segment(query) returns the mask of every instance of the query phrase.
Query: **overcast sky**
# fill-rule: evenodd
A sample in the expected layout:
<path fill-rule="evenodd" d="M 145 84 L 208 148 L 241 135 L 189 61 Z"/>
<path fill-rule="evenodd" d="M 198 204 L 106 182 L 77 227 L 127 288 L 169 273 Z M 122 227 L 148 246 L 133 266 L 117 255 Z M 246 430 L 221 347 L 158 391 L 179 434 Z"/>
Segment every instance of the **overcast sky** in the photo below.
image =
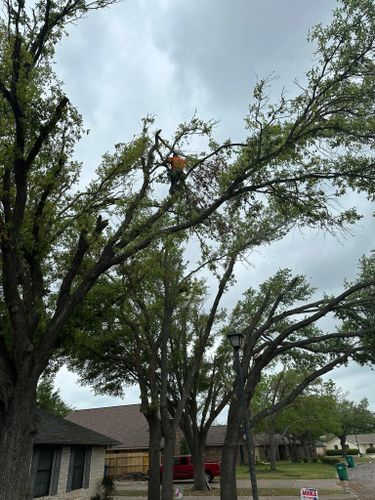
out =
<path fill-rule="evenodd" d="M 70 35 L 58 48 L 56 71 L 65 84 L 67 95 L 80 111 L 91 134 L 84 137 L 77 149 L 77 157 L 84 163 L 84 181 L 92 176 L 102 154 L 116 143 L 126 141 L 139 132 L 142 116 L 155 114 L 157 127 L 162 129 L 164 134 L 172 133 L 177 124 L 190 118 L 196 112 L 201 118 L 218 120 L 217 138 L 238 140 L 244 137 L 244 120 L 256 78 L 274 74 L 279 78 L 274 82 L 272 93 L 275 98 L 284 86 L 291 95 L 296 91 L 293 81 L 297 76 L 302 82 L 304 73 L 312 65 L 312 46 L 305 41 L 310 27 L 318 22 L 328 22 L 335 4 L 333 0 L 160 0 L 126 0 L 104 11 L 93 12 L 70 29 Z M 352 230 L 352 234 L 338 239 L 313 231 L 293 232 L 287 238 L 253 255 L 249 268 L 237 267 L 237 284 L 226 299 L 226 306 L 233 304 L 247 287 L 258 284 L 280 268 L 289 266 L 294 272 L 306 274 L 314 286 L 330 293 L 340 291 L 344 277 L 355 277 L 358 259 L 375 247 L 373 208 L 363 198 L 353 197 L 344 201 L 349 205 L 357 205 L 366 217 Z M 87 388 L 80 387 L 75 376 L 64 369 L 57 375 L 56 382 L 65 401 L 76 408 L 139 402 L 136 388 L 129 390 L 125 399 L 96 396 Z M 375 376 L 371 370 L 353 364 L 330 373 L 330 377 L 355 400 L 366 396 L 375 410 Z"/>

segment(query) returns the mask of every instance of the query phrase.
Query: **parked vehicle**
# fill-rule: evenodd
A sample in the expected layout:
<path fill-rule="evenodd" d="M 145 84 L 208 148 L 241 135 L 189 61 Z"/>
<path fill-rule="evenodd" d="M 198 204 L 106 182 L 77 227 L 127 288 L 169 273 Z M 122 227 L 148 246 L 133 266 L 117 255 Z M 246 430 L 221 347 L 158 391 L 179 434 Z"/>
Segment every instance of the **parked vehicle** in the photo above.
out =
<path fill-rule="evenodd" d="M 192 459 L 190 455 L 183 455 L 174 457 L 173 478 L 174 480 L 189 479 L 193 479 L 194 477 Z M 221 470 L 220 463 L 216 462 L 205 462 L 204 465 L 206 477 L 206 480 L 210 483 L 216 476 L 220 476 Z M 162 478 L 163 466 L 162 464 L 160 467 L 160 474 Z"/>

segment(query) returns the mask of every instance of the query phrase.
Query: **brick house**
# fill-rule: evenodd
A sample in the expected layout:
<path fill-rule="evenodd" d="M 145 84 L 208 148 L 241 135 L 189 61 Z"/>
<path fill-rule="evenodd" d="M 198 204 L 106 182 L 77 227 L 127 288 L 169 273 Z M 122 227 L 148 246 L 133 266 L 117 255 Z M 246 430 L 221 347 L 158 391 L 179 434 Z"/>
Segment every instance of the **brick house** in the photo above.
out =
<path fill-rule="evenodd" d="M 113 439 L 59 417 L 50 414 L 42 410 L 38 410 L 40 421 L 38 431 L 34 440 L 33 454 L 30 472 L 30 487 L 28 495 L 28 499 L 37 498 L 44 500 L 87 500 L 101 492 L 101 484 L 104 473 L 106 447 L 116 445 L 117 441 Z"/>
<path fill-rule="evenodd" d="M 210 460 L 220 461 L 225 437 L 226 429 L 226 425 L 220 425 L 216 426 L 212 426 L 208 434 L 205 451 L 205 456 Z M 268 434 L 264 432 L 254 434 L 255 458 L 258 461 L 269 461 L 270 457 L 270 442 Z M 282 436 L 277 434 L 275 437 L 277 448 L 277 460 L 285 460 L 291 457 L 287 446 L 282 438 Z M 237 463 L 247 463 L 247 452 L 244 441 L 240 439 L 237 457 Z M 303 447 L 300 442 L 297 445 L 297 453 L 299 458 L 303 458 L 305 454 Z"/>
<path fill-rule="evenodd" d="M 109 468 L 108 473 L 111 477 L 120 477 L 131 472 L 142 472 L 147 473 L 149 466 L 148 447 L 149 449 L 149 433 L 148 422 L 141 412 L 139 404 L 125 405 L 77 410 L 66 416 L 65 419 L 92 430 L 109 436 L 118 442 L 107 450 L 106 463 Z"/>

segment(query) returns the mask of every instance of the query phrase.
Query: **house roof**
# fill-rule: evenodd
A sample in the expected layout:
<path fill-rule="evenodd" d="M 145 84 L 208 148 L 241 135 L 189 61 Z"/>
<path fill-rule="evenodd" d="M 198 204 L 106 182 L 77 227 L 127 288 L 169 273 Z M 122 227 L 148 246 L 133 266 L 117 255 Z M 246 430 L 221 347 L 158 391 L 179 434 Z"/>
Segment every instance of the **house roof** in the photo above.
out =
<path fill-rule="evenodd" d="M 322 441 L 318 440 L 317 439 L 314 443 L 316 447 L 325 447 L 326 445 L 326 443 Z"/>
<path fill-rule="evenodd" d="M 108 446 L 117 444 L 117 441 L 109 437 L 76 424 L 60 417 L 51 414 L 43 410 L 38 410 L 39 424 L 38 431 L 34 439 L 34 444 L 78 445 Z"/>
<path fill-rule="evenodd" d="M 254 444 L 260 446 L 268 446 L 270 443 L 270 436 L 268 433 L 264 432 L 260 432 L 255 434 L 254 435 Z M 284 442 L 283 438 L 281 434 L 275 434 L 274 438 L 277 445 L 284 444 Z M 300 440 L 296 440 L 297 443 L 300 443 Z"/>
<path fill-rule="evenodd" d="M 211 426 L 207 436 L 206 446 L 222 446 L 224 442 L 226 431 L 226 425 L 219 425 L 215 426 Z"/>
<path fill-rule="evenodd" d="M 373 434 L 366 434 L 348 435 L 347 437 L 347 441 L 350 441 L 355 443 L 358 441 L 359 444 L 362 444 L 375 443 L 375 433 L 371 433 Z"/>
<path fill-rule="evenodd" d="M 76 410 L 65 417 L 68 420 L 92 430 L 109 436 L 120 443 L 113 446 L 114 449 L 140 450 L 147 450 L 149 446 L 149 430 L 147 420 L 141 412 L 139 403 L 131 405 L 123 405 L 107 407 Z M 211 426 L 207 439 L 207 446 L 222 446 L 224 442 L 226 427 L 225 425 Z"/>
<path fill-rule="evenodd" d="M 149 432 L 147 420 L 141 412 L 139 403 L 132 405 L 124 405 L 76 410 L 65 417 L 68 420 L 92 430 L 109 436 L 118 442 L 113 448 L 120 449 L 132 449 L 147 450 L 149 446 Z"/>
<path fill-rule="evenodd" d="M 375 433 L 370 433 L 366 434 L 359 434 L 355 435 L 353 434 L 347 435 L 346 439 L 346 443 L 351 443 L 355 445 L 356 445 L 358 441 L 358 444 L 368 444 L 372 443 L 375 444 Z M 336 436 L 326 441 L 328 442 L 325 443 L 329 446 L 339 440 L 340 439 Z"/>
<path fill-rule="evenodd" d="M 119 443 L 113 445 L 112 449 L 135 450 L 148 450 L 149 444 L 149 430 L 147 420 L 141 412 L 139 403 L 131 405 L 124 405 L 76 410 L 65 417 L 68 420 L 92 430 L 103 434 L 109 436 Z M 226 432 L 226 425 L 217 425 L 210 428 L 207 438 L 206 446 L 223 446 Z M 255 446 L 269 445 L 269 437 L 267 433 L 258 433 L 254 435 Z M 283 444 L 282 436 L 277 435 L 275 436 L 277 444 Z"/>

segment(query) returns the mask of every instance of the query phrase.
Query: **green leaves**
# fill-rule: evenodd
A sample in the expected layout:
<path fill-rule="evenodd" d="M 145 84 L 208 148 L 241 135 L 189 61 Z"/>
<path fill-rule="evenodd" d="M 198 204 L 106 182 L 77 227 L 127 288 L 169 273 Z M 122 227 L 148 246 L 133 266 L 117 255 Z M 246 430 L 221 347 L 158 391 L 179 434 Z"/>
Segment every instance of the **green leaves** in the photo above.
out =
<path fill-rule="evenodd" d="M 65 404 L 60 395 L 58 390 L 54 390 L 53 385 L 53 378 L 42 378 L 38 385 L 37 392 L 37 403 L 38 407 L 60 417 L 65 417 L 69 413 L 73 411 L 73 408 Z"/>
<path fill-rule="evenodd" d="M 372 432 L 375 425 L 375 415 L 368 407 L 368 400 L 365 398 L 358 403 L 348 400 L 344 395 L 337 399 L 335 407 L 333 411 L 338 421 L 338 426 L 334 433 L 338 436 L 346 436 L 348 434 L 354 434 Z"/>

